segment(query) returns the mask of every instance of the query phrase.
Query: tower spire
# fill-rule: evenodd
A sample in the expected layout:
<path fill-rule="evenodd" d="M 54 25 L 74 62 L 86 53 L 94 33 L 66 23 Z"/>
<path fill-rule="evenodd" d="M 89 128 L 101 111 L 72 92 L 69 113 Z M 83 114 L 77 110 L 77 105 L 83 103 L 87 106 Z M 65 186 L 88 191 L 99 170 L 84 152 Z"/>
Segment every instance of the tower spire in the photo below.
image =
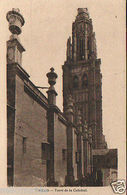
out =
<path fill-rule="evenodd" d="M 96 45 L 95 34 L 93 31 L 92 21 L 89 15 L 88 9 L 86 8 L 78 8 L 78 14 L 77 14 L 75 22 L 73 23 L 72 30 L 72 56 L 73 60 L 76 64 L 77 61 L 84 61 L 86 62 L 92 57 L 96 58 Z"/>
<path fill-rule="evenodd" d="M 63 86 L 64 112 L 66 111 L 67 103 L 67 96 L 69 89 L 74 100 L 73 105 L 74 121 L 76 125 L 78 119 L 77 115 L 77 111 L 80 110 L 82 117 L 82 122 L 87 121 L 88 127 L 92 129 L 92 139 L 93 148 L 97 148 L 101 147 L 100 145 L 103 136 L 102 127 L 102 83 L 101 81 L 102 77 L 100 68 L 101 60 L 97 58 L 96 40 L 95 35 L 93 31 L 92 19 L 91 19 L 87 8 L 78 8 L 78 13 L 75 20 L 72 25 L 72 44 L 70 38 L 68 39 L 67 44 L 67 59 L 63 67 Z M 69 59 L 72 54 L 72 60 Z"/>

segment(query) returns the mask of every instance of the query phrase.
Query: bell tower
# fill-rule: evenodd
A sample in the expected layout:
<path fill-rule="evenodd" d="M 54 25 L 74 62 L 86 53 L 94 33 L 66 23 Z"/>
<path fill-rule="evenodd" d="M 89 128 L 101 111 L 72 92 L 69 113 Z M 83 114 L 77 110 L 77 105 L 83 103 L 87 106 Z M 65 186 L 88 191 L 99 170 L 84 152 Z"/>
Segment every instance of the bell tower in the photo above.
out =
<path fill-rule="evenodd" d="M 86 120 L 88 127 L 92 129 L 92 142 L 93 148 L 105 148 L 107 144 L 103 141 L 102 122 L 102 76 L 100 68 L 101 60 L 97 58 L 96 42 L 95 35 L 93 31 L 92 19 L 90 17 L 87 8 L 79 8 L 78 13 L 75 20 L 72 25 L 72 41 L 70 36 L 67 42 L 67 57 L 65 62 L 63 66 L 63 104 L 64 112 L 66 113 L 67 104 L 68 100 L 67 98 L 69 93 L 72 95 L 74 104 L 73 108 L 74 114 L 74 121 L 77 125 L 77 115 L 79 109 L 82 117 L 82 125 Z"/>

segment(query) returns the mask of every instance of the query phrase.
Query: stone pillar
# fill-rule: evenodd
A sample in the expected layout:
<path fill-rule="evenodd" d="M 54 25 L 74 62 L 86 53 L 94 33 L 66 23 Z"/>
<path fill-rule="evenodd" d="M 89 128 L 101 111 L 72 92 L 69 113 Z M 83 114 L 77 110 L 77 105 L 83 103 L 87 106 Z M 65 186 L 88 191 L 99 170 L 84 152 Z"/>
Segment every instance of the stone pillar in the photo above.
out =
<path fill-rule="evenodd" d="M 73 186 L 74 180 L 73 165 L 73 102 L 72 97 L 70 94 L 68 97 L 66 110 L 65 114 L 65 118 L 66 117 L 68 121 L 67 130 L 67 175 L 65 179 L 65 182 L 67 186 Z"/>
<path fill-rule="evenodd" d="M 91 37 L 91 58 L 96 59 L 97 57 L 96 43 L 95 32 L 92 32 Z"/>
<path fill-rule="evenodd" d="M 79 160 L 77 164 L 77 172 L 78 180 L 81 181 L 82 177 L 82 154 L 81 156 L 82 152 L 81 147 L 82 149 L 81 145 L 82 146 L 81 140 L 82 128 L 82 120 L 81 122 L 82 119 L 80 109 L 77 114 L 77 128 L 78 132 L 77 139 L 77 147 L 79 156 Z"/>
<path fill-rule="evenodd" d="M 55 182 L 54 163 L 54 136 L 55 120 L 54 122 L 55 118 L 56 102 L 56 96 L 57 94 L 55 90 L 54 86 L 56 82 L 57 75 L 54 71 L 54 68 L 51 68 L 49 73 L 47 73 L 48 81 L 48 82 L 50 85 L 50 86 L 47 92 L 48 96 L 48 100 L 49 106 L 47 113 L 48 123 L 48 141 L 50 144 L 50 160 L 47 161 L 47 185 L 50 186 L 57 186 L 57 183 Z"/>
<path fill-rule="evenodd" d="M 67 61 L 70 61 L 72 58 L 72 48 L 71 41 L 71 37 L 69 37 L 67 41 L 67 50 L 66 54 L 67 58 Z"/>
<path fill-rule="evenodd" d="M 95 78 L 95 63 L 93 60 L 92 64 L 93 63 L 90 68 L 89 75 L 90 80 L 89 91 L 89 127 L 91 127 L 92 131 L 92 147 L 95 149 L 97 149 L 97 138 L 96 123 L 96 96 L 95 89 L 96 85 Z"/>
<path fill-rule="evenodd" d="M 88 58 L 88 38 L 87 27 L 87 23 L 85 23 L 85 58 L 86 62 Z"/>
<path fill-rule="evenodd" d="M 12 9 L 12 11 L 9 11 L 6 16 L 6 18 L 9 23 L 9 29 L 12 34 L 7 42 L 7 168 L 8 166 L 7 173 L 8 185 L 12 187 L 15 183 L 14 178 L 14 146 L 15 126 L 15 107 L 16 97 L 15 93 L 16 67 L 21 65 L 22 57 L 22 52 L 25 51 L 19 40 L 19 39 L 18 35 L 21 34 L 21 28 L 24 24 L 25 22 L 23 17 L 20 13 L 20 10 L 18 9 Z"/>
<path fill-rule="evenodd" d="M 83 149 L 84 155 L 84 176 L 87 176 L 88 170 L 88 128 L 86 120 L 85 123 L 83 127 L 83 137 L 84 145 L 83 143 L 84 147 Z"/>
<path fill-rule="evenodd" d="M 72 34 L 73 32 L 73 40 L 72 44 L 73 48 L 73 61 L 76 62 L 77 58 L 77 39 L 75 29 L 75 23 L 73 23 L 73 27 L 72 32 L 73 30 Z"/>
<path fill-rule="evenodd" d="M 90 174 L 94 173 L 93 172 L 93 163 L 92 150 L 92 130 L 93 129 L 89 128 L 88 136 L 89 140 L 90 149 L 89 153 L 90 151 Z"/>
<path fill-rule="evenodd" d="M 73 100 L 71 95 L 68 95 L 67 100 L 67 108 L 65 112 L 65 116 L 69 122 L 73 123 Z"/>

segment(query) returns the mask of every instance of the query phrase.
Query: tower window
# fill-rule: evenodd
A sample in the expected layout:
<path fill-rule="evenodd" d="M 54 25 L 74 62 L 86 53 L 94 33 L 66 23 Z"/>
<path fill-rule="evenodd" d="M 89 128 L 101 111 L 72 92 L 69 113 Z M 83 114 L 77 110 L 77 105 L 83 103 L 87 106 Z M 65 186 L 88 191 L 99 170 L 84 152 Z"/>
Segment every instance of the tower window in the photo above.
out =
<path fill-rule="evenodd" d="M 84 74 L 82 78 L 82 86 L 83 88 L 87 88 L 88 86 L 88 79 L 86 74 Z"/>
<path fill-rule="evenodd" d="M 77 76 L 74 76 L 73 81 L 73 86 L 74 88 L 78 88 L 79 84 L 79 80 Z"/>

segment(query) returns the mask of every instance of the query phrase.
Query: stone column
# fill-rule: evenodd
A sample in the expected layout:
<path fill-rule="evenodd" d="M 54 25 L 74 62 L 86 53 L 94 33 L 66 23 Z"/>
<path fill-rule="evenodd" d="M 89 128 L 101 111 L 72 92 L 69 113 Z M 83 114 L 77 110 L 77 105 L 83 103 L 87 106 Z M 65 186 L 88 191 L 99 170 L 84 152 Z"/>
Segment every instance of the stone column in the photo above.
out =
<path fill-rule="evenodd" d="M 88 37 L 87 28 L 87 23 L 85 23 L 85 59 L 87 62 L 88 56 L 88 43 L 87 45 L 88 41 Z"/>
<path fill-rule="evenodd" d="M 75 23 L 73 23 L 72 28 L 72 44 L 73 52 L 72 50 L 73 54 L 73 61 L 76 62 L 77 58 L 77 39 L 76 34 Z"/>
<path fill-rule="evenodd" d="M 73 123 L 73 114 L 74 116 L 73 111 L 73 100 L 71 95 L 69 94 L 67 97 L 66 102 L 67 100 L 67 108 L 65 112 L 65 116 L 69 122 Z"/>
<path fill-rule="evenodd" d="M 13 186 L 15 184 L 14 175 L 14 145 L 15 127 L 15 105 L 16 99 L 15 90 L 16 70 L 16 66 L 20 66 L 22 61 L 22 52 L 25 51 L 25 50 L 21 44 L 18 35 L 22 34 L 21 33 L 21 29 L 25 22 L 23 17 L 20 13 L 20 10 L 18 9 L 12 9 L 12 11 L 9 11 L 6 16 L 6 18 L 9 23 L 9 29 L 12 34 L 11 34 L 10 38 L 7 42 L 7 167 L 8 165 L 7 174 L 8 184 L 9 186 Z"/>
<path fill-rule="evenodd" d="M 72 48 L 71 41 L 71 37 L 69 37 L 67 41 L 67 50 L 66 54 L 67 58 L 67 61 L 70 61 L 72 58 Z"/>
<path fill-rule="evenodd" d="M 47 185 L 50 186 L 57 186 L 57 183 L 55 182 L 54 163 L 54 132 L 55 125 L 54 122 L 55 124 L 54 114 L 56 107 L 56 96 L 57 94 L 55 90 L 54 86 L 56 82 L 57 75 L 54 71 L 54 68 L 51 68 L 49 73 L 47 73 L 48 81 L 48 82 L 50 85 L 50 86 L 47 92 L 48 96 L 48 100 L 49 106 L 47 113 L 48 123 L 48 141 L 50 144 L 50 160 L 47 161 L 47 182 L 48 180 Z"/>
<path fill-rule="evenodd" d="M 77 114 L 77 129 L 78 133 L 77 138 L 77 147 L 79 155 L 79 160 L 77 164 L 77 172 L 78 180 L 81 181 L 82 177 L 82 157 L 81 152 L 82 154 L 81 145 L 82 144 L 81 141 L 82 127 L 82 123 L 81 119 L 82 121 L 80 109 Z"/>
<path fill-rule="evenodd" d="M 92 131 L 92 147 L 95 149 L 97 149 L 97 139 L 96 124 L 96 97 L 95 88 L 96 84 L 95 79 L 95 61 L 93 61 L 90 68 L 89 75 L 90 80 L 89 91 L 89 127 L 91 127 Z"/>
<path fill-rule="evenodd" d="M 88 168 L 88 128 L 86 120 L 85 123 L 83 127 L 83 135 L 84 147 L 83 152 L 84 150 L 84 176 L 87 176 L 88 170 L 87 172 Z"/>
<path fill-rule="evenodd" d="M 67 102 L 67 106 L 65 114 L 65 118 L 66 117 L 68 121 L 67 130 L 67 175 L 65 179 L 66 180 L 65 182 L 67 186 L 73 186 L 74 180 L 73 165 L 73 102 L 71 94 L 70 96 L 69 94 Z"/>
<path fill-rule="evenodd" d="M 90 149 L 89 153 L 90 151 L 90 174 L 92 174 L 93 170 L 93 163 L 92 150 L 92 130 L 93 129 L 89 128 L 88 136 L 89 140 Z"/>

